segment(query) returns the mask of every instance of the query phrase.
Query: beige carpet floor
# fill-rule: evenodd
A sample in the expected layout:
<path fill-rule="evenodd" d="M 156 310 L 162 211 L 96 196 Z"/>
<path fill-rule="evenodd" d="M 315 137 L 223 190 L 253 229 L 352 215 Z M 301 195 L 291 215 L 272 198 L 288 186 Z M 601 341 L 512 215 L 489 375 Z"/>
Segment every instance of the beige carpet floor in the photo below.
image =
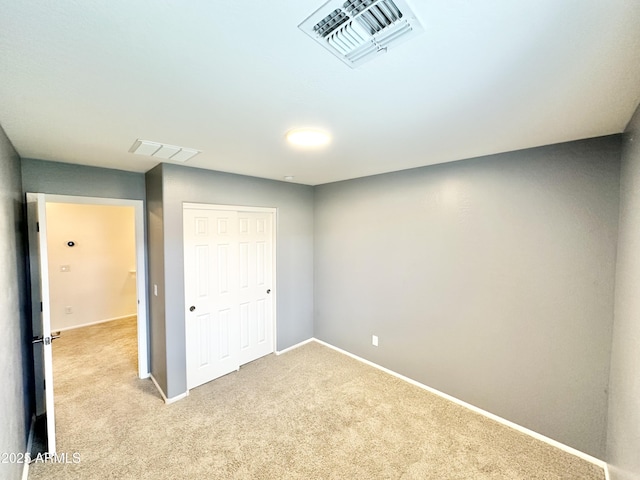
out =
<path fill-rule="evenodd" d="M 29 479 L 461 479 L 604 479 L 602 469 L 316 343 L 309 344 L 279 356 L 270 355 L 245 366 L 241 370 L 191 391 L 187 399 L 165 406 L 150 380 L 137 380 L 135 324 L 134 320 L 100 325 L 63 333 L 54 350 L 54 369 L 59 453 L 80 453 L 80 464 L 32 464 Z"/>

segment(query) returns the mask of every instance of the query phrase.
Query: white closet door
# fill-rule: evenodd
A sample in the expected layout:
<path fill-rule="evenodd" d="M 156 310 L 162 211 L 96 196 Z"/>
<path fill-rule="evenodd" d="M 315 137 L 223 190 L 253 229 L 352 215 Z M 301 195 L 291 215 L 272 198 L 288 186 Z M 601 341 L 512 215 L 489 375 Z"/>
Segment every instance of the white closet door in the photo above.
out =
<path fill-rule="evenodd" d="M 272 243 L 273 221 L 273 214 L 269 212 L 238 212 L 239 292 L 240 348 L 240 363 L 244 364 L 273 352 L 273 339 L 274 331 L 273 324 L 272 285 L 273 247 Z"/>
<path fill-rule="evenodd" d="M 237 269 L 235 265 L 237 257 L 237 213 L 206 210 L 184 210 L 185 249 L 185 286 L 187 311 L 185 316 L 187 347 L 187 382 L 190 389 L 231 372 L 239 368 L 239 339 Z"/>
<path fill-rule="evenodd" d="M 236 370 L 242 365 L 274 351 L 273 285 L 274 261 L 273 257 L 274 237 L 274 213 L 265 211 L 244 211 L 189 208 L 184 208 L 185 287 L 187 360 L 187 385 L 190 389 Z"/>

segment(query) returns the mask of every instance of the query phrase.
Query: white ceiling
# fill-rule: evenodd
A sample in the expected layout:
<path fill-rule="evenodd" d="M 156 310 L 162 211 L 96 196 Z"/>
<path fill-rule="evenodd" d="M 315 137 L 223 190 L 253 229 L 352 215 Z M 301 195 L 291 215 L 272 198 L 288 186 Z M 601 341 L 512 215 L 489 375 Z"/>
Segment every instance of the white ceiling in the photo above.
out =
<path fill-rule="evenodd" d="M 296 27 L 325 0 L 269 1 L 68 0 L 54 1 L 0 0 L 0 122 L 20 156 L 143 172 L 157 164 L 157 160 L 127 153 L 137 138 L 202 150 L 186 165 L 275 179 L 294 174 L 296 182 L 312 185 L 477 156 L 622 132 L 640 100 L 640 2 L 636 0 L 539 0 L 531 3 L 508 0 L 408 0 L 426 32 L 356 69 L 350 69 Z M 283 139 L 287 129 L 312 125 L 332 131 L 332 145 L 319 151 L 306 152 L 290 148 Z"/>

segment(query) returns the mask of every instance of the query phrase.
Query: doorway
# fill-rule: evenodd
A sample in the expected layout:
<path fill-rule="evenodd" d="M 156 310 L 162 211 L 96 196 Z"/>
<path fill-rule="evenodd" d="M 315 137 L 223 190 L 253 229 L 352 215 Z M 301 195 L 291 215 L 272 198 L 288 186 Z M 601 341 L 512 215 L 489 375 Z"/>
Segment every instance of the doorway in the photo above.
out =
<path fill-rule="evenodd" d="M 149 377 L 147 299 L 143 201 L 139 200 L 113 199 L 43 194 L 27 194 L 28 204 L 35 207 L 29 209 L 29 227 L 32 287 L 32 300 L 41 300 L 39 307 L 34 302 L 33 313 L 34 332 L 42 332 L 40 343 L 34 344 L 34 366 L 36 385 L 36 415 L 45 418 L 47 451 L 55 454 L 55 434 L 51 342 L 56 337 L 51 328 L 52 306 L 59 310 L 64 309 L 62 320 L 58 319 L 59 330 L 100 323 L 100 320 L 113 320 L 136 316 L 134 328 L 137 335 L 137 375 L 140 379 Z M 73 272 L 74 262 L 85 262 L 86 258 L 75 256 L 74 260 L 51 266 L 48 261 L 50 254 L 47 239 L 48 228 L 47 208 L 53 211 L 64 204 L 79 209 L 83 206 L 93 206 L 101 208 L 115 207 L 131 211 L 130 219 L 134 224 L 129 226 L 133 234 L 133 255 L 128 256 L 126 278 L 122 279 L 123 285 L 133 298 L 129 299 L 128 315 L 105 316 L 104 312 L 98 313 L 98 320 L 85 316 L 74 324 L 71 317 L 97 299 L 89 297 L 79 299 L 77 305 L 56 304 L 58 299 L 51 296 L 52 291 L 50 279 L 53 270 L 62 275 Z M 73 238 L 67 238 L 62 248 L 70 252 L 80 253 L 82 243 Z M 98 241 L 105 232 L 97 231 L 88 241 Z M 92 263 L 109 262 L 108 258 L 92 259 Z M 125 311 L 127 307 L 119 306 L 113 311 Z M 72 214 L 66 221 L 75 221 Z M 75 288 L 83 288 L 78 283 Z M 33 211 L 38 212 L 34 219 Z M 56 242 L 60 243 L 61 239 L 57 237 Z"/>

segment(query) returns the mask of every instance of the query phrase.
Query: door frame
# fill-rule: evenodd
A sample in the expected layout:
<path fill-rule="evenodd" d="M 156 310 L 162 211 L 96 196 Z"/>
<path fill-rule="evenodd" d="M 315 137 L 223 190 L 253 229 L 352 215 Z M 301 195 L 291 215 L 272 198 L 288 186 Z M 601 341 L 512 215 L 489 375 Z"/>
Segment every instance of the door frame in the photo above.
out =
<path fill-rule="evenodd" d="M 45 204 L 50 203 L 115 206 L 125 206 L 134 208 L 136 268 L 137 318 L 138 356 L 138 377 L 142 379 L 150 377 L 149 360 L 149 347 L 147 294 L 148 290 L 146 262 L 145 229 L 145 223 L 144 204 L 143 200 L 136 200 L 112 198 L 93 197 L 52 194 L 44 194 Z"/>
<path fill-rule="evenodd" d="M 273 332 L 272 345 L 272 353 L 277 352 L 277 296 L 278 292 L 277 285 L 277 253 L 278 223 L 278 208 L 274 207 L 262 207 L 243 205 L 230 205 L 183 202 L 182 212 L 184 217 L 184 210 L 190 209 L 227 211 L 240 212 L 257 212 L 270 213 L 273 215 L 272 236 L 272 284 L 273 299 L 271 307 Z M 189 345 L 187 344 L 188 340 L 185 334 L 185 352 L 188 351 Z M 183 275 L 184 273 L 184 245 L 183 247 Z M 188 372 L 186 372 L 185 378 L 188 376 Z M 187 392 L 190 390 L 187 386 Z"/>

